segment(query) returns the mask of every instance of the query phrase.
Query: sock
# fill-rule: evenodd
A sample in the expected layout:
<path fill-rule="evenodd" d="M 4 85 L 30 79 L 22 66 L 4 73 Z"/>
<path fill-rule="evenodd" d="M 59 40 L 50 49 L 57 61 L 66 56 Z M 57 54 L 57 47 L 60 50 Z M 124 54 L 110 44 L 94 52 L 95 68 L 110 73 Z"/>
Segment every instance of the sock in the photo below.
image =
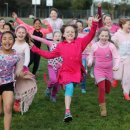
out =
<path fill-rule="evenodd" d="M 65 112 L 66 113 L 70 113 L 70 109 L 66 109 Z"/>

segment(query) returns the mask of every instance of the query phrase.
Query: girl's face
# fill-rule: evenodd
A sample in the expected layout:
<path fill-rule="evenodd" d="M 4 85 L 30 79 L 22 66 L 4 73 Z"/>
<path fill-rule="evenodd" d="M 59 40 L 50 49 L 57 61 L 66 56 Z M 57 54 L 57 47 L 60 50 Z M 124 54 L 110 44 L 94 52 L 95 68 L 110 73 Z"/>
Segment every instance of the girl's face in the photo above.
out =
<path fill-rule="evenodd" d="M 17 40 L 22 41 L 24 41 L 27 34 L 26 30 L 23 28 L 21 27 L 16 30 L 16 34 Z"/>
<path fill-rule="evenodd" d="M 42 25 L 41 25 L 40 21 L 37 20 L 34 24 L 35 25 L 33 25 L 36 30 L 40 30 Z"/>
<path fill-rule="evenodd" d="M 123 30 L 128 33 L 130 32 L 130 21 L 126 21 L 126 23 L 122 25 Z"/>
<path fill-rule="evenodd" d="M 103 43 L 106 43 L 109 39 L 109 35 L 108 31 L 102 31 L 99 36 L 99 40 Z"/>
<path fill-rule="evenodd" d="M 57 12 L 53 10 L 50 12 L 50 17 L 54 20 L 56 20 L 58 16 Z"/>
<path fill-rule="evenodd" d="M 10 51 L 11 50 L 14 43 L 14 39 L 12 35 L 9 33 L 5 33 L 4 35 L 3 33 L 2 40 L 2 49 L 6 51 Z"/>
<path fill-rule="evenodd" d="M 111 17 L 107 16 L 106 16 L 104 20 L 104 24 L 108 26 L 110 26 L 112 23 Z"/>
<path fill-rule="evenodd" d="M 83 30 L 83 26 L 81 22 L 78 22 L 76 23 L 78 28 L 78 32 L 81 33 Z"/>
<path fill-rule="evenodd" d="M 5 25 L 5 20 L 1 19 L 3 20 L 0 20 L 0 28 L 3 28 L 4 23 Z"/>
<path fill-rule="evenodd" d="M 93 26 L 92 25 L 92 23 L 93 17 L 89 17 L 87 21 L 88 28 L 89 27 Z"/>
<path fill-rule="evenodd" d="M 8 25 L 4 25 L 4 31 L 10 31 L 10 27 Z"/>
<path fill-rule="evenodd" d="M 61 33 L 57 32 L 54 34 L 53 40 L 55 41 L 59 41 L 57 42 L 61 41 Z"/>
<path fill-rule="evenodd" d="M 70 42 L 70 41 L 74 40 L 75 36 L 75 29 L 71 26 L 67 26 L 64 31 L 63 36 L 66 40 Z"/>

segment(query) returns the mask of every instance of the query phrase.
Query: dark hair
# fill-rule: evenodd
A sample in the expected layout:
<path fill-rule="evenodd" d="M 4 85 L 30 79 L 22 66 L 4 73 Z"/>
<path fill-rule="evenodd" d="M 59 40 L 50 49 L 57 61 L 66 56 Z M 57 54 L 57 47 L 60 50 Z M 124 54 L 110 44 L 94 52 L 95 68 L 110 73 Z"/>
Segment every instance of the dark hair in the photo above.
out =
<path fill-rule="evenodd" d="M 14 21 L 12 20 L 7 21 L 10 23 L 14 23 Z"/>
<path fill-rule="evenodd" d="M 63 25 L 61 29 L 62 36 L 62 40 L 66 40 L 65 39 L 63 36 L 64 32 L 65 32 L 65 28 L 70 26 L 70 27 L 74 28 L 75 32 L 75 38 L 73 39 L 76 39 L 78 35 L 78 30 L 76 25 L 75 24 L 71 25 L 72 24 L 66 24 L 68 25 Z"/>
<path fill-rule="evenodd" d="M 53 10 L 54 11 L 58 14 L 58 12 L 59 14 L 58 9 L 54 8 L 51 8 L 50 10 L 50 14 Z"/>
<path fill-rule="evenodd" d="M 77 19 L 76 24 L 79 23 L 81 23 L 83 27 L 83 21 L 79 20 L 78 21 Z"/>
<path fill-rule="evenodd" d="M 107 18 L 105 17 L 110 17 L 110 18 L 112 17 L 108 14 L 105 14 L 103 17 L 103 21 Z"/>
<path fill-rule="evenodd" d="M 8 25 L 6 26 L 9 26 L 10 30 L 10 31 L 14 32 L 14 29 L 10 23 L 6 23 L 2 26 Z"/>
<path fill-rule="evenodd" d="M 39 18 L 35 18 L 37 19 L 34 19 L 33 24 L 37 23 L 35 22 L 38 21 L 42 24 L 41 20 Z"/>
<path fill-rule="evenodd" d="M 119 19 L 119 25 L 122 29 L 122 25 L 123 25 L 128 21 L 130 21 L 130 18 L 126 17 L 123 17 Z"/>
<path fill-rule="evenodd" d="M 13 38 L 14 43 L 15 41 L 15 37 L 13 32 L 9 31 L 6 31 L 2 33 L 1 40 L 5 34 L 11 34 Z"/>
<path fill-rule="evenodd" d="M 109 29 L 105 27 L 103 27 L 99 29 L 96 35 L 97 40 L 95 41 L 99 41 L 99 35 L 100 35 L 102 31 L 107 31 L 109 36 L 109 37 L 108 41 L 114 43 L 111 39 L 111 35 Z"/>

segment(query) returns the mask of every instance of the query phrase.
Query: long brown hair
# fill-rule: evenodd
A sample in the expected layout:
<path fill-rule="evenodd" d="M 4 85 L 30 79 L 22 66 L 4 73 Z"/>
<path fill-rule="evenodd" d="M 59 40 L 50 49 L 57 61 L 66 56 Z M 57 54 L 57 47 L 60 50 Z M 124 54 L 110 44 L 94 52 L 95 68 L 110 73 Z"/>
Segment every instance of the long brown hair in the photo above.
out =
<path fill-rule="evenodd" d="M 111 39 L 111 35 L 109 29 L 105 27 L 103 27 L 99 29 L 96 35 L 96 41 L 99 41 L 99 35 L 100 35 L 102 31 L 104 31 L 108 32 L 109 37 L 108 41 L 114 43 Z"/>

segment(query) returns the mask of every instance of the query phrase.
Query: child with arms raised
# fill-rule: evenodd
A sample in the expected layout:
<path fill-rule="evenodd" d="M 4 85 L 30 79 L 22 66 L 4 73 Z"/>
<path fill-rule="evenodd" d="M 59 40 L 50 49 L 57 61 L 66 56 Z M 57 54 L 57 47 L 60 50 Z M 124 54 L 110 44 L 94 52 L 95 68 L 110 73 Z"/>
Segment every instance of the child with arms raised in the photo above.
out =
<path fill-rule="evenodd" d="M 57 80 L 58 69 L 59 69 L 61 65 L 63 60 L 62 59 L 61 57 L 56 57 L 58 58 L 49 59 L 48 62 L 48 68 L 49 80 L 48 85 L 46 91 L 46 95 L 49 96 L 50 96 L 50 100 L 53 102 L 56 102 L 56 95 L 59 89 L 59 84 Z M 32 38 L 45 44 L 47 44 L 47 47 L 48 45 L 50 51 L 53 51 L 61 40 L 61 32 L 59 31 L 55 31 L 53 34 L 53 41 L 47 40 L 43 38 L 38 37 L 33 35 L 31 35 Z"/>
<path fill-rule="evenodd" d="M 49 59 L 61 56 L 63 58 L 63 62 L 61 67 L 58 72 L 58 82 L 63 85 L 63 86 L 65 90 L 65 113 L 64 122 L 68 122 L 72 120 L 72 116 L 70 110 L 71 98 L 73 94 L 74 88 L 74 83 L 80 83 L 81 80 L 83 75 L 82 75 L 85 70 L 83 66 L 82 65 L 82 53 L 86 47 L 90 42 L 93 38 L 95 34 L 98 22 L 98 16 L 96 16 L 93 20 L 93 24 L 91 30 L 89 34 L 83 38 L 77 38 L 78 33 L 77 29 L 75 25 L 63 25 L 62 29 L 61 29 L 63 41 L 58 44 L 56 48 L 56 49 L 51 52 L 41 50 L 32 44 L 30 45 L 32 46 L 31 50 L 36 53 L 44 57 Z"/>

